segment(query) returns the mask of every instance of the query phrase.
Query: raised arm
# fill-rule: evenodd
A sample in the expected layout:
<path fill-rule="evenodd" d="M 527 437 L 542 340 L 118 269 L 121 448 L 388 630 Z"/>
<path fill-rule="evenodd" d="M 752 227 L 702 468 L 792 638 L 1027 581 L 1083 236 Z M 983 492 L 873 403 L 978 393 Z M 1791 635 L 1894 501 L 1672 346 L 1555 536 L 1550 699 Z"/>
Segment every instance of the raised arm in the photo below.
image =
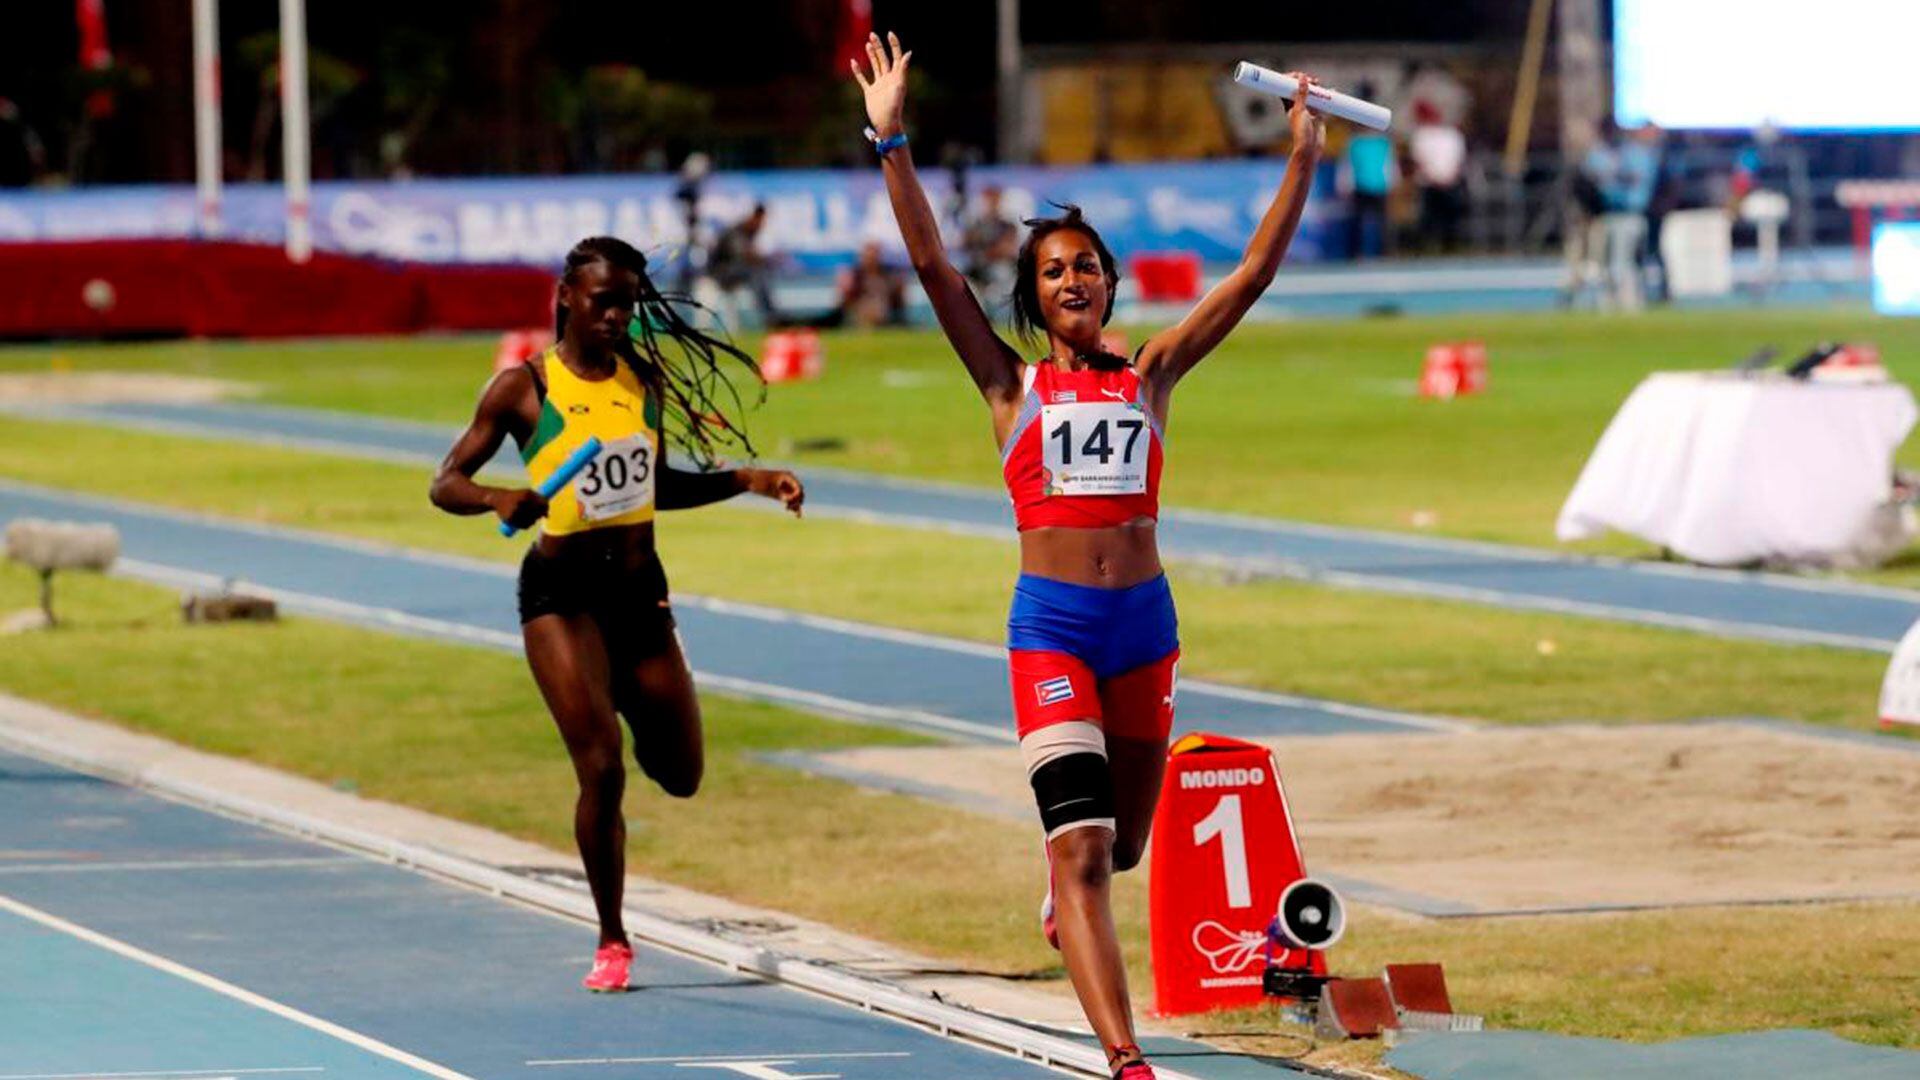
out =
<path fill-rule="evenodd" d="M 1289 111 L 1293 145 L 1284 179 L 1235 269 L 1208 292 L 1179 324 L 1154 336 L 1143 346 L 1137 364 L 1143 379 L 1164 393 L 1221 342 L 1241 320 L 1273 280 L 1298 227 L 1321 152 L 1324 135 L 1323 123 L 1304 104 L 1315 88 L 1307 75 L 1293 73 L 1307 91 L 1296 98 Z"/>
<path fill-rule="evenodd" d="M 546 513 L 546 501 L 532 490 L 498 488 L 480 484 L 472 476 L 494 456 L 508 434 L 524 434 L 526 425 L 519 406 L 532 390 L 531 376 L 521 367 L 497 374 L 484 389 L 474 418 L 437 469 L 429 490 L 430 499 L 437 508 L 460 516 L 492 512 L 514 527 L 524 529 L 537 522 Z"/>
<path fill-rule="evenodd" d="M 903 143 L 883 154 L 883 171 L 890 200 L 914 270 L 931 302 L 942 329 L 990 406 L 1017 408 L 1021 394 L 1021 359 L 996 333 L 968 284 L 947 257 L 935 214 L 918 179 L 909 150 Z M 864 95 L 868 115 L 877 136 L 884 141 L 901 134 L 906 74 L 912 53 L 902 53 L 897 37 L 890 33 L 884 45 L 875 34 L 866 43 L 872 78 L 862 72 L 856 60 L 849 63 Z"/>

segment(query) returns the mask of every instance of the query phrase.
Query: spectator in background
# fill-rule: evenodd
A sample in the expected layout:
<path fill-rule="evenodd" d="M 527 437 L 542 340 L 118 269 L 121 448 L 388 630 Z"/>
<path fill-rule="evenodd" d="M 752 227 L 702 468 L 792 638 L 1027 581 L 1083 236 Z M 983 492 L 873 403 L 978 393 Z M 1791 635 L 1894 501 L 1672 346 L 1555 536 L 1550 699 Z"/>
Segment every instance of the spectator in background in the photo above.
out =
<path fill-rule="evenodd" d="M 1660 245 L 1660 237 L 1667 214 L 1681 207 L 1685 179 L 1676 156 L 1668 153 L 1665 131 L 1650 122 L 1636 134 L 1636 140 L 1644 143 L 1651 155 L 1651 180 L 1646 217 L 1646 234 L 1639 253 L 1640 270 L 1651 279 L 1650 295 L 1656 303 L 1663 304 L 1670 300 L 1666 265 Z"/>
<path fill-rule="evenodd" d="M 716 238 L 708 255 L 705 270 L 705 280 L 710 281 L 720 295 L 719 302 L 710 306 L 738 320 L 733 298 L 742 289 L 750 291 L 764 327 L 778 325 L 783 321 L 771 295 L 772 261 L 761 248 L 759 242 L 768 214 L 764 204 L 756 204 L 748 216 L 723 230 Z"/>
<path fill-rule="evenodd" d="M 1753 232 L 1759 264 L 1753 284 L 1763 291 L 1777 284 L 1780 270 L 1780 234 L 1791 213 L 1792 166 L 1779 127 L 1771 120 L 1766 120 L 1754 130 L 1752 141 L 1739 152 L 1731 184 L 1733 218 L 1737 226 L 1750 227 Z"/>
<path fill-rule="evenodd" d="M 963 228 L 961 244 L 965 273 L 979 296 L 998 296 L 1009 291 L 1014 277 L 1014 264 L 1019 244 L 1019 232 L 1016 224 L 1001 208 L 1001 190 L 994 185 L 982 189 L 979 209 Z"/>
<path fill-rule="evenodd" d="M 1428 249 L 1446 251 L 1456 246 L 1464 207 L 1464 181 L 1467 151 L 1464 134 L 1456 125 L 1445 122 L 1439 110 L 1431 101 L 1421 100 L 1414 104 L 1415 127 L 1410 137 L 1409 148 L 1414 181 L 1420 193 L 1420 228 L 1422 243 Z"/>
<path fill-rule="evenodd" d="M 22 187 L 30 185 L 40 177 L 45 167 L 44 148 L 36 132 L 26 122 L 17 104 L 8 98 L 0 97 L 0 187 Z"/>
<path fill-rule="evenodd" d="M 674 197 L 681 205 L 684 223 L 685 237 L 679 274 L 679 290 L 688 295 L 693 294 L 700 263 L 700 233 L 699 206 L 704 182 L 711 169 L 710 158 L 704 153 L 696 151 L 687 156 L 681 167 Z"/>
<path fill-rule="evenodd" d="M 884 262 L 879 243 L 869 241 L 862 246 L 856 262 L 840 272 L 837 284 L 838 306 L 815 324 L 824 327 L 852 326 L 862 328 L 905 325 L 905 278 L 900 270 Z"/>
<path fill-rule="evenodd" d="M 1563 237 L 1567 277 L 1562 303 L 1569 308 L 1581 306 L 1588 294 L 1605 276 L 1600 264 L 1605 237 L 1598 223 L 1606 210 L 1600 189 L 1587 165 L 1587 159 L 1583 157 L 1580 166 L 1571 171 L 1568 184 Z M 1571 130 L 1569 146 L 1598 146 L 1599 134 L 1592 122 L 1576 119 Z"/>
<path fill-rule="evenodd" d="M 1339 173 L 1339 186 L 1349 196 L 1350 208 L 1348 251 L 1353 258 L 1375 257 L 1385 253 L 1389 245 L 1387 203 L 1398 174 L 1393 143 L 1385 133 L 1357 128 L 1348 139 Z M 1375 89 L 1371 83 L 1363 82 L 1356 87 L 1356 95 L 1364 100 L 1375 100 Z"/>
<path fill-rule="evenodd" d="M 1598 192 L 1601 214 L 1589 227 L 1589 252 L 1604 266 L 1606 286 L 1602 293 L 1603 304 L 1631 312 L 1644 306 L 1638 262 L 1647 227 L 1647 215 L 1658 171 L 1657 149 L 1640 133 L 1625 139 L 1617 129 L 1610 126 L 1606 137 L 1595 142 L 1582 165 L 1582 172 Z"/>

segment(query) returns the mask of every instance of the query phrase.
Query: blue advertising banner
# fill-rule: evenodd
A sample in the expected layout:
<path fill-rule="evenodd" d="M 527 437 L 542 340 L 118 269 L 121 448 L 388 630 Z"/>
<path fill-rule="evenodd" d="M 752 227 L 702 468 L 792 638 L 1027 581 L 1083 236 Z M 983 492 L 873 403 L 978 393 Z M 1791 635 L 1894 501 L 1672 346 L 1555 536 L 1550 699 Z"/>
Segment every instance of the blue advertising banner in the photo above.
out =
<path fill-rule="evenodd" d="M 686 213 L 674 176 L 652 175 L 315 183 L 311 210 L 315 245 L 323 250 L 431 262 L 556 264 L 579 237 L 609 233 L 623 237 L 662 261 L 674 261 L 686 247 Z M 967 173 L 970 195 L 990 185 L 1003 190 L 1003 212 L 1023 217 L 1052 212 L 1047 202 L 1078 203 L 1119 257 L 1142 251 L 1187 250 L 1211 262 L 1236 260 L 1283 177 L 1285 160 L 1065 167 L 978 167 Z M 902 246 L 878 171 L 796 170 L 713 174 L 699 188 L 698 214 L 705 237 L 743 216 L 759 201 L 769 208 L 763 248 L 810 271 L 842 265 L 870 240 L 897 257 Z M 0 242 L 195 237 L 194 189 L 182 184 L 0 193 Z M 284 239 L 284 200 L 277 185 L 243 184 L 226 187 L 222 238 L 276 244 Z M 1310 262 L 1343 254 L 1345 213 L 1330 191 L 1332 166 L 1324 165 L 1289 258 Z M 951 216 L 951 176 L 931 168 L 921 175 L 935 206 Z"/>

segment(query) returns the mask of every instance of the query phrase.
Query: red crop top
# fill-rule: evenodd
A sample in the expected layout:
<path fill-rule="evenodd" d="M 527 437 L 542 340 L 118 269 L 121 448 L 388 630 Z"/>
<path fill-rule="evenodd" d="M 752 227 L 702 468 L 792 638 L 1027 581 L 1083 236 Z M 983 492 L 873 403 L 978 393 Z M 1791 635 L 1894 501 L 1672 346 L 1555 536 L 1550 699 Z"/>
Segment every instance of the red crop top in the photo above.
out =
<path fill-rule="evenodd" d="M 1061 371 L 1048 362 L 1025 367 L 1026 395 L 1003 450 L 1003 472 L 1020 531 L 1041 527 L 1099 528 L 1120 525 L 1142 517 L 1157 520 L 1159 486 L 1163 460 L 1161 424 L 1147 408 L 1144 387 L 1135 369 Z"/>

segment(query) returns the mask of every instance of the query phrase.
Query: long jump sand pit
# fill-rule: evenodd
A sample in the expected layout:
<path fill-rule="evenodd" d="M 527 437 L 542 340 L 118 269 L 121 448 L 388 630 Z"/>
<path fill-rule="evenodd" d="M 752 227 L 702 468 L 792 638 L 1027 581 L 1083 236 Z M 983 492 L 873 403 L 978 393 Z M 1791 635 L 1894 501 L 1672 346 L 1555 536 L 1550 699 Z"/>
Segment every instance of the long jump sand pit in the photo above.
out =
<path fill-rule="evenodd" d="M 1920 895 L 1920 751 L 1913 744 L 1870 745 L 1733 722 L 1669 726 L 1496 729 L 1461 735 L 1351 735 L 1263 740 L 1276 750 L 1309 868 L 1490 912 L 1617 906 L 1656 906 Z M 852 751 L 825 756 L 834 768 L 967 794 L 977 804 L 1026 808 L 1029 798 L 1014 750 L 941 749 Z"/>
<path fill-rule="evenodd" d="M 194 404 L 250 395 L 254 389 L 246 384 L 212 378 L 155 373 L 97 371 L 93 372 L 45 372 L 0 374 L 0 405 L 17 407 L 133 403 Z"/>

